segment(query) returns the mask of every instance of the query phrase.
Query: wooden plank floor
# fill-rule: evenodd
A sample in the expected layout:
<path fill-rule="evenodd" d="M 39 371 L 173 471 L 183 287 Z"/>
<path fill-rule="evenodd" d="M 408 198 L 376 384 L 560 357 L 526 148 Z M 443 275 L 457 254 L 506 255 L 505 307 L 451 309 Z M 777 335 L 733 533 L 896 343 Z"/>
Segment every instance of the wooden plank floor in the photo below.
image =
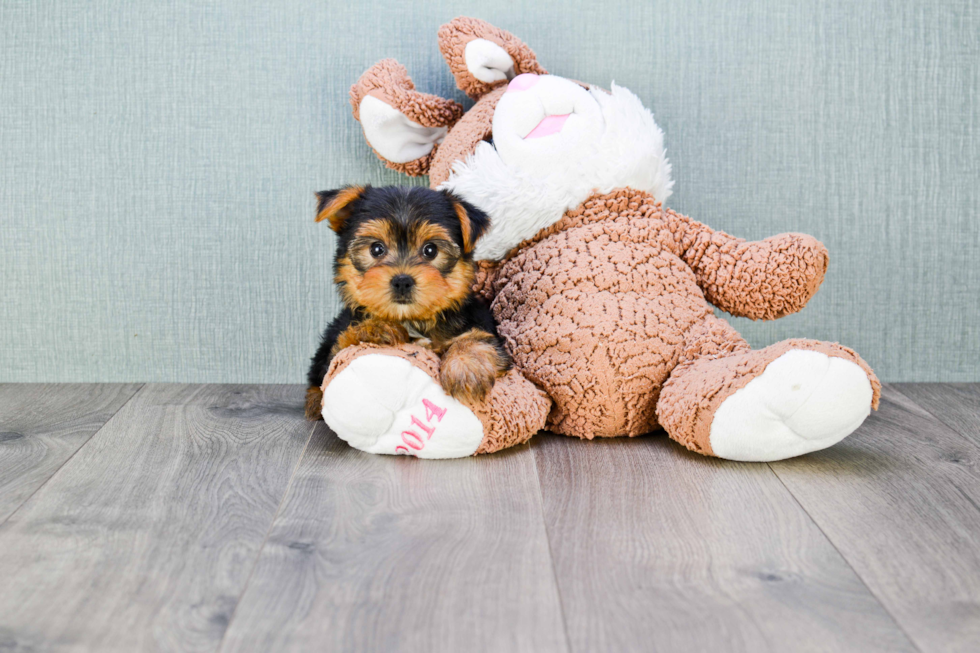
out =
<path fill-rule="evenodd" d="M 427 461 L 367 455 L 349 448 L 325 427 L 302 420 L 302 386 L 71 385 L 0 385 L 0 651 L 535 651 L 980 651 L 980 385 L 909 384 L 886 386 L 881 410 L 845 442 L 824 452 L 768 465 L 699 458 L 660 436 L 586 443 L 541 433 L 530 444 L 497 455 L 452 461 Z"/>
<path fill-rule="evenodd" d="M 103 426 L 138 389 L 140 385 L 92 384 L 66 385 L 0 384 L 0 523 L 4 520 L 42 485 Z"/>

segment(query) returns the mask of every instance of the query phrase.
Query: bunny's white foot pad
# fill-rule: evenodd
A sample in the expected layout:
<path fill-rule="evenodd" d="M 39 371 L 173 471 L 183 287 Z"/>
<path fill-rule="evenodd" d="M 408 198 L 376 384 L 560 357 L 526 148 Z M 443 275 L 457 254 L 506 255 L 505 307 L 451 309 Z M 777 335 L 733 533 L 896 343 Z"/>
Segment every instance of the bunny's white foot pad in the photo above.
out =
<path fill-rule="evenodd" d="M 844 359 L 809 350 L 790 350 L 769 364 L 763 373 L 723 401 L 716 412 L 711 425 L 710 442 L 714 454 L 721 458 L 744 461 L 774 461 L 801 455 L 826 448 L 838 442 L 858 428 L 870 413 L 873 393 L 868 376 L 860 366 Z"/>
<path fill-rule="evenodd" d="M 353 447 L 369 453 L 410 455 L 422 458 L 457 458 L 473 455 L 483 439 L 483 426 L 471 410 L 445 393 L 440 384 L 423 371 L 402 358 L 380 354 L 369 354 L 357 358 L 332 379 L 324 391 L 322 414 L 328 426 Z"/>

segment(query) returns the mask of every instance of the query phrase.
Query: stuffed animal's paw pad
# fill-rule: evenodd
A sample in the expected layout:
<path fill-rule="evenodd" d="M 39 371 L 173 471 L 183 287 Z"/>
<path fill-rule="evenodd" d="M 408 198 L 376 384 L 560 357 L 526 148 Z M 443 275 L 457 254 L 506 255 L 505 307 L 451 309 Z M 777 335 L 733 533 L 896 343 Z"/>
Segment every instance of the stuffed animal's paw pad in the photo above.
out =
<path fill-rule="evenodd" d="M 451 458 L 468 456 L 476 451 L 483 439 L 483 425 L 471 410 L 451 397 L 447 396 L 438 382 L 404 358 L 371 353 L 357 358 L 331 380 L 324 392 L 323 415 L 326 422 L 341 438 L 357 449 L 371 453 L 408 455 L 423 458 Z"/>
<path fill-rule="evenodd" d="M 823 449 L 837 443 L 858 428 L 870 413 L 873 391 L 867 375 L 861 367 L 848 360 L 809 350 L 791 350 L 770 363 L 764 372 L 725 400 L 715 413 L 711 428 L 711 446 L 716 456 L 734 460 L 769 461 L 784 459 Z"/>

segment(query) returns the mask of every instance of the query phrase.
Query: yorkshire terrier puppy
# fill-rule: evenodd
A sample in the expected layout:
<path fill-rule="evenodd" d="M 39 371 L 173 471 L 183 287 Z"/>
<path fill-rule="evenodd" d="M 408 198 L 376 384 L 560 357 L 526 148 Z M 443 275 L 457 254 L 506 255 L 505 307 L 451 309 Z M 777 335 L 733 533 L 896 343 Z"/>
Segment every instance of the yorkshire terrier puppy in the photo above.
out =
<path fill-rule="evenodd" d="M 320 387 L 333 357 L 343 348 L 360 343 L 391 345 L 413 342 L 430 348 L 441 356 L 441 383 L 448 394 L 469 406 L 484 399 L 496 380 L 510 368 L 511 362 L 487 305 L 471 291 L 475 273 L 473 246 L 490 225 L 488 215 L 450 194 L 421 187 L 390 187 L 352 186 L 318 193 L 317 222 L 326 220 L 338 236 L 333 275 L 345 307 L 325 330 L 309 371 L 306 414 L 310 420 L 321 419 L 322 395 Z"/>

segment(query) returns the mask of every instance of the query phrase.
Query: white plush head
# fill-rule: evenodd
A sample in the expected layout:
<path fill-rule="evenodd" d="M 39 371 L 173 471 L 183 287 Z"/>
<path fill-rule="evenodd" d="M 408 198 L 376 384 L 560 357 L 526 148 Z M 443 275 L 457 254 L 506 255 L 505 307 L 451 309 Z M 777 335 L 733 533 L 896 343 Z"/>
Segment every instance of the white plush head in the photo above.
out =
<path fill-rule="evenodd" d="M 412 175 L 429 174 L 431 186 L 450 190 L 487 213 L 493 223 L 477 245 L 475 255 L 480 260 L 500 260 L 519 244 L 552 224 L 592 195 L 626 187 L 647 191 L 661 202 L 670 195 L 672 184 L 661 131 L 651 113 L 631 91 L 613 84 L 610 92 L 546 73 L 531 50 L 512 34 L 477 19 L 460 17 L 439 29 L 439 46 L 460 88 L 478 102 L 465 114 L 457 103 L 417 92 L 403 67 L 392 60 L 383 60 L 364 73 L 351 90 L 352 108 L 376 154 L 390 167 Z"/>
<path fill-rule="evenodd" d="M 441 185 L 490 214 L 492 227 L 480 241 L 475 251 L 478 259 L 500 260 L 517 244 L 558 221 L 566 211 L 576 207 L 592 194 L 609 192 L 616 188 L 629 187 L 649 192 L 659 201 L 665 200 L 671 193 L 670 167 L 663 145 L 663 134 L 651 114 L 631 91 L 613 84 L 611 94 L 595 88 L 588 89 L 573 81 L 549 75 L 540 76 L 527 74 L 516 77 L 498 102 L 493 115 L 492 143 L 482 141 L 467 159 L 456 162 L 448 180 Z"/>

